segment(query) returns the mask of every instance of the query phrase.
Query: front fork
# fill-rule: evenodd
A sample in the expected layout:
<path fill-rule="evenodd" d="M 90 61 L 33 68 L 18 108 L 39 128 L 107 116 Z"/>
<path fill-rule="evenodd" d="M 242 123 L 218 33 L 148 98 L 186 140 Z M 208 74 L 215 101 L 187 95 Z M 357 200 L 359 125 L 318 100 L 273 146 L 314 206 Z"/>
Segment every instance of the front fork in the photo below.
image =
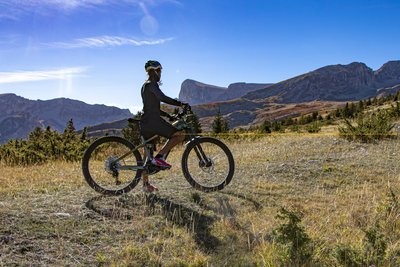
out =
<path fill-rule="evenodd" d="M 195 143 L 194 150 L 199 160 L 199 166 L 202 168 L 206 167 L 210 167 L 212 166 L 212 162 L 206 155 L 201 146 L 199 141 L 199 137 L 194 137 L 185 145 L 187 145 L 192 142 L 194 142 Z"/>

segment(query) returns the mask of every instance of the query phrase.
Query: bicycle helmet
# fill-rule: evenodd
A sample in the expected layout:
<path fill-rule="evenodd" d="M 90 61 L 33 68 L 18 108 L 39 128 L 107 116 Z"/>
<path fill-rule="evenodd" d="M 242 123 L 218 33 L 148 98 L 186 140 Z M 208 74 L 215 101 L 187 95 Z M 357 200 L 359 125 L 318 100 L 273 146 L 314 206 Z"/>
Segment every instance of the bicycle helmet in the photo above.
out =
<path fill-rule="evenodd" d="M 145 70 L 148 71 L 151 69 L 162 69 L 162 68 L 161 64 L 157 61 L 153 60 L 150 60 L 146 62 L 145 66 Z"/>

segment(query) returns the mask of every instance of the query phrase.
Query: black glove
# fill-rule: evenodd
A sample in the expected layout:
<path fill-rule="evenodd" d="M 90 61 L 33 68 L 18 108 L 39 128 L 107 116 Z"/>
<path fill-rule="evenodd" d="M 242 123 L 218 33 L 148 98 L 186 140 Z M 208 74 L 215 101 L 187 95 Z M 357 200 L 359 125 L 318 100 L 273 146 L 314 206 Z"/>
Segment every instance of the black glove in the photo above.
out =
<path fill-rule="evenodd" d="M 191 108 L 189 104 L 187 103 L 185 103 L 181 102 L 181 107 L 184 109 L 190 109 Z"/>
<path fill-rule="evenodd" d="M 169 114 L 166 114 L 166 116 L 170 122 L 172 122 L 176 120 L 177 119 L 173 116 Z"/>

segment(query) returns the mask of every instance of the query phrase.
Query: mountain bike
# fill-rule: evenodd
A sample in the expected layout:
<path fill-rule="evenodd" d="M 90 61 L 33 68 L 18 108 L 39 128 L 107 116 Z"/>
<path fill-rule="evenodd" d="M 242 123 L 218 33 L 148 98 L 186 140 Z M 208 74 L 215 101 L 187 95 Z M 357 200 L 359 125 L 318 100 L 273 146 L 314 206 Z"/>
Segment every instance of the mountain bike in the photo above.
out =
<path fill-rule="evenodd" d="M 146 140 L 140 135 L 140 143 L 136 145 L 124 138 L 117 136 L 108 136 L 102 137 L 96 140 L 88 147 L 83 156 L 82 163 L 82 169 L 86 182 L 95 190 L 100 193 L 107 195 L 118 195 L 129 192 L 138 184 L 142 176 L 142 172 L 146 171 L 148 175 L 152 175 L 166 169 L 153 165 L 151 161 L 155 147 L 154 140 L 159 137 L 156 135 Z M 174 115 L 174 120 L 173 125 L 179 130 L 186 131 L 185 146 L 181 161 L 181 165 L 184 176 L 191 186 L 198 190 L 206 192 L 221 190 L 230 183 L 234 174 L 235 165 L 233 156 L 228 147 L 222 142 L 216 138 L 199 136 L 194 133 L 193 128 L 190 124 L 190 118 L 194 115 L 189 105 Z M 144 160 L 139 150 L 143 148 L 145 152 Z M 131 119 L 132 122 L 140 124 L 140 120 L 136 119 Z"/>

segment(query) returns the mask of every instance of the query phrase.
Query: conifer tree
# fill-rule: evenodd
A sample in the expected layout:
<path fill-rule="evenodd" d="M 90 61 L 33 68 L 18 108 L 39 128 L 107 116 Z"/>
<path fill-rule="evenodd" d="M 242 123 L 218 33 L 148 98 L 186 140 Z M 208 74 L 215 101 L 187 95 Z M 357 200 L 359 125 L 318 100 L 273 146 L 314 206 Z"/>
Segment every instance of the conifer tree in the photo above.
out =
<path fill-rule="evenodd" d="M 122 133 L 124 137 L 125 138 L 134 144 L 139 144 L 140 142 L 140 128 L 138 124 L 134 122 L 128 122 L 128 125 L 124 128 L 122 129 Z M 133 116 L 134 119 L 140 119 L 142 115 L 142 112 L 139 111 L 136 115 Z"/>
<path fill-rule="evenodd" d="M 260 125 L 260 129 L 259 127 L 261 133 L 271 133 L 271 129 L 272 125 L 270 121 L 266 120 L 264 120 L 264 122 Z"/>
<path fill-rule="evenodd" d="M 81 141 L 85 141 L 87 138 L 88 129 L 89 128 L 85 127 L 84 128 L 82 131 L 80 138 Z"/>
<path fill-rule="evenodd" d="M 73 139 L 75 137 L 76 131 L 75 133 L 75 128 L 73 123 L 73 119 L 71 118 L 67 123 L 66 128 L 65 128 L 63 133 L 64 137 L 65 138 L 69 139 Z"/>
<path fill-rule="evenodd" d="M 364 103 L 361 99 L 358 104 L 358 110 L 357 108 L 358 112 L 362 112 L 364 109 Z"/>
<path fill-rule="evenodd" d="M 313 113 L 312 111 L 312 121 L 316 121 L 318 117 L 318 111 L 314 111 Z"/>
<path fill-rule="evenodd" d="M 212 124 L 212 128 L 213 132 L 218 134 L 219 133 L 224 133 L 228 131 L 229 129 L 227 121 L 222 117 L 220 110 L 219 109 Z"/>
<path fill-rule="evenodd" d="M 189 124 L 192 128 L 195 134 L 196 133 L 202 133 L 201 124 L 197 115 L 193 112 L 192 112 L 191 116 L 188 117 L 188 122 Z"/>

